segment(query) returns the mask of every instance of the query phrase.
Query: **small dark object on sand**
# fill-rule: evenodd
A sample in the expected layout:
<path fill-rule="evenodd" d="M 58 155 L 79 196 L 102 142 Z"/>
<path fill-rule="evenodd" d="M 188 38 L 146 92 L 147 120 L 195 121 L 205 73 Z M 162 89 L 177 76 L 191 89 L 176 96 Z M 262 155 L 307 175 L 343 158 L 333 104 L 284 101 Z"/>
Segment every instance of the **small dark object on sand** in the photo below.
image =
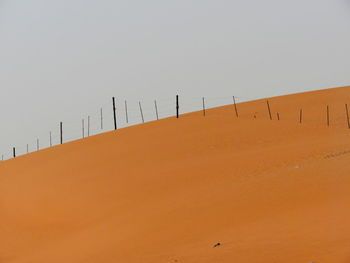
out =
<path fill-rule="evenodd" d="M 222 245 L 220 244 L 222 243 L 218 243 L 214 245 L 214 248 Z"/>

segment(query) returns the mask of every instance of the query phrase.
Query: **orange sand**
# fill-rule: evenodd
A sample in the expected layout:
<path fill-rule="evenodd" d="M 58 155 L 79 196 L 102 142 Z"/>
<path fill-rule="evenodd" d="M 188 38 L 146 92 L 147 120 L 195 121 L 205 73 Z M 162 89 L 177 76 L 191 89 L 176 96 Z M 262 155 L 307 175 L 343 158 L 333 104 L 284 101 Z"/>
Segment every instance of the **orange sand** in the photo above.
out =
<path fill-rule="evenodd" d="M 151 263 L 184 262 L 291 263 L 302 262 L 331 263 L 350 262 L 350 131 L 347 127 L 344 103 L 350 103 L 350 87 L 291 95 L 269 99 L 274 119 L 269 121 L 265 99 L 237 105 L 241 117 L 236 119 L 232 105 L 209 110 L 206 117 L 199 112 L 184 115 L 179 119 L 171 118 L 128 128 L 55 147 L 5 162 L 0 164 L 0 263 L 85 263 L 96 262 Z M 326 125 L 326 104 L 330 106 L 331 128 Z M 298 124 L 299 108 L 303 108 L 305 122 Z M 223 243 L 220 247 L 212 248 L 217 241 Z M 282 118 L 276 121 L 277 110 Z"/>

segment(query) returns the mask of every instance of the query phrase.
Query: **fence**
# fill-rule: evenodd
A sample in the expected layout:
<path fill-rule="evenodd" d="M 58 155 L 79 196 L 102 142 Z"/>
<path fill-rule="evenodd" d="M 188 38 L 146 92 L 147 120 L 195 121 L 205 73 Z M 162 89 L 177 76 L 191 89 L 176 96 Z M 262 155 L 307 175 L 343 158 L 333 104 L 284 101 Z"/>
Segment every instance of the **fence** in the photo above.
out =
<path fill-rule="evenodd" d="M 252 100 L 256 98 L 240 97 L 233 96 L 204 98 L 202 97 L 184 97 L 174 96 L 159 100 L 141 101 L 129 101 L 117 98 L 113 98 L 94 111 L 87 114 L 79 119 L 59 121 L 57 126 L 42 134 L 31 142 L 25 145 L 13 147 L 8 152 L 1 155 L 1 159 L 5 160 L 53 146 L 98 134 L 147 122 L 174 116 L 179 117 L 180 114 L 188 113 L 196 111 L 202 111 L 204 116 L 206 116 L 206 109 L 228 105 L 233 105 L 233 114 L 237 117 L 241 117 L 236 103 Z M 281 120 L 280 112 L 273 112 L 269 100 L 266 100 L 266 114 L 270 120 Z M 350 125 L 348 105 L 345 104 L 344 113 L 346 116 L 347 126 L 350 130 Z M 326 125 L 330 127 L 330 110 L 329 105 L 326 105 Z M 296 109 L 299 123 L 303 123 L 303 109 Z M 252 114 L 252 118 L 256 118 L 256 114 Z"/>
<path fill-rule="evenodd" d="M 196 111 L 208 109 L 231 104 L 236 103 L 236 100 L 248 100 L 253 98 L 241 98 L 229 96 L 223 97 L 213 97 L 209 98 L 197 97 L 182 97 L 174 96 L 155 100 L 139 101 L 129 101 L 124 99 L 116 98 L 111 99 L 103 104 L 93 112 L 90 112 L 79 119 L 74 119 L 58 121 L 57 127 L 52 127 L 46 132 L 41 134 L 26 145 L 17 145 L 8 149 L 1 154 L 1 159 L 6 160 L 60 144 L 69 142 L 90 136 L 147 122 L 166 118 Z"/>

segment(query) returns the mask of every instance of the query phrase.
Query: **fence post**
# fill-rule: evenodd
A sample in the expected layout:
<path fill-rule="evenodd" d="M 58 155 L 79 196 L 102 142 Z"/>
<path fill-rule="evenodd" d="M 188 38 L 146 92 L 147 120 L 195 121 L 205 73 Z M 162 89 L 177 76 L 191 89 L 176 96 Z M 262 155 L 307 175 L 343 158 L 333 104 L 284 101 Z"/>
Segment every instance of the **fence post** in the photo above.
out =
<path fill-rule="evenodd" d="M 141 102 L 139 102 L 139 106 L 142 119 L 143 124 L 144 122 L 144 118 L 142 109 Z"/>
<path fill-rule="evenodd" d="M 155 100 L 154 102 L 155 106 L 156 116 L 157 120 L 159 120 L 158 109 L 157 105 L 157 101 Z"/>
<path fill-rule="evenodd" d="M 280 120 L 280 116 L 278 112 L 277 113 L 277 120 Z"/>
<path fill-rule="evenodd" d="M 60 122 L 60 143 L 63 144 L 63 124 L 64 123 Z"/>
<path fill-rule="evenodd" d="M 302 117 L 303 113 L 303 111 L 301 108 L 300 110 L 299 123 L 302 123 L 302 119 L 303 115 Z"/>
<path fill-rule="evenodd" d="M 129 123 L 128 113 L 127 100 L 125 100 L 125 109 L 126 119 L 126 123 Z"/>
<path fill-rule="evenodd" d="M 327 105 L 327 125 L 329 128 L 330 124 L 330 118 L 329 109 L 329 105 Z"/>
<path fill-rule="evenodd" d="M 270 120 L 272 120 L 272 116 L 270 106 L 268 99 L 267 102 L 266 100 L 267 104 L 269 115 Z"/>
<path fill-rule="evenodd" d="M 204 97 L 202 98 L 203 104 L 203 115 L 206 116 L 205 102 L 205 98 Z"/>
<path fill-rule="evenodd" d="M 117 126 L 116 113 L 115 98 L 115 97 L 112 98 L 113 102 L 113 108 L 114 122 L 114 126 L 115 130 L 117 130 Z"/>
<path fill-rule="evenodd" d="M 16 158 L 16 150 L 14 146 L 13 149 L 13 157 Z"/>
<path fill-rule="evenodd" d="M 238 112 L 236 102 L 235 96 L 233 96 L 234 107 L 235 111 L 236 117 L 238 117 Z"/>
<path fill-rule="evenodd" d="M 90 135 L 90 116 L 88 116 L 88 138 Z"/>
<path fill-rule="evenodd" d="M 179 97 L 180 96 L 176 95 L 176 117 L 179 118 Z"/>
<path fill-rule="evenodd" d="M 100 111 L 101 125 L 101 130 L 103 130 L 103 108 L 101 108 Z"/>
<path fill-rule="evenodd" d="M 50 146 L 51 148 L 52 146 L 52 133 L 50 130 L 49 134 Z"/>
<path fill-rule="evenodd" d="M 348 126 L 349 130 L 350 128 L 350 122 L 349 115 L 348 106 L 349 105 L 345 104 L 347 118 Z"/>
<path fill-rule="evenodd" d="M 39 151 L 39 139 L 37 139 L 37 151 Z"/>
<path fill-rule="evenodd" d="M 82 121 L 82 138 L 85 138 L 85 122 L 83 118 Z"/>
<path fill-rule="evenodd" d="M 27 151 L 27 155 L 29 152 L 29 145 L 27 143 L 26 147 Z"/>

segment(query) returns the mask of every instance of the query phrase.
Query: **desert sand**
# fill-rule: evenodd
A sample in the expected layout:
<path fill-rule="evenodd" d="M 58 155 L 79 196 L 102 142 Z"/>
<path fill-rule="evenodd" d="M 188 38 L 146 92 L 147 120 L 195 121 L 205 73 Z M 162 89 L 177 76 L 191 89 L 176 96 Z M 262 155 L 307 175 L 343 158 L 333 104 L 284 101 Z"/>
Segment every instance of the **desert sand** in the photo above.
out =
<path fill-rule="evenodd" d="M 272 117 L 270 121 L 265 99 L 238 104 L 239 118 L 231 105 L 208 110 L 206 116 L 199 112 L 181 115 L 180 119 L 170 118 L 131 127 L 95 136 L 47 149 L 0 163 L 0 263 L 90 263 L 95 262 L 152 263 L 185 262 L 258 263 L 341 263 L 350 262 L 350 130 L 347 125 L 345 103 L 350 103 L 350 87 L 339 88 L 270 98 Z M 329 104 L 331 125 L 327 126 L 326 108 Z M 303 121 L 299 124 L 299 110 L 303 108 Z M 221 246 L 213 247 L 219 241 Z M 281 117 L 277 121 L 277 111 Z"/>

